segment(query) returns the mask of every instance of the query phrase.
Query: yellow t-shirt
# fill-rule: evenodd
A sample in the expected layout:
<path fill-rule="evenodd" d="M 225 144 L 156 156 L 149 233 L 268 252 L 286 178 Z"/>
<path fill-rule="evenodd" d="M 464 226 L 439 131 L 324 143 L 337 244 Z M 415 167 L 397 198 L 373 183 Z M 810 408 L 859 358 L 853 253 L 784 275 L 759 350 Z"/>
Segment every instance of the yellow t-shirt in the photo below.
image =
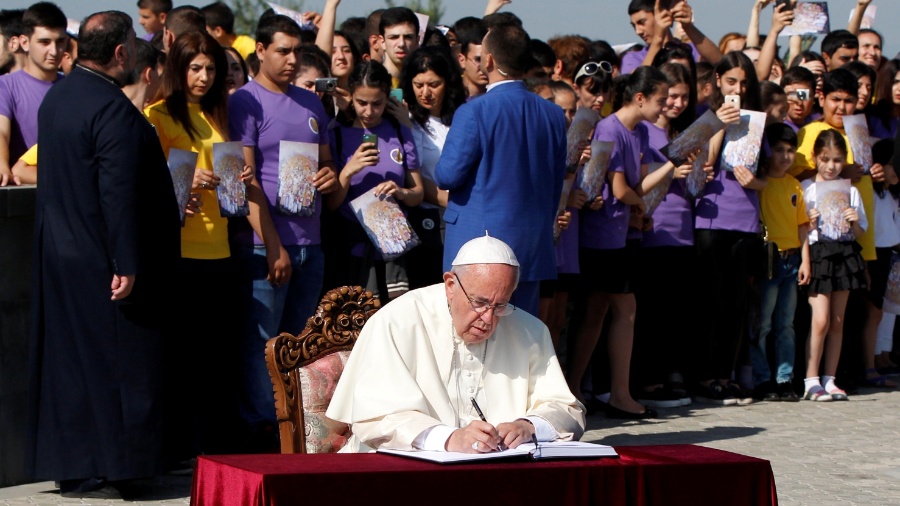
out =
<path fill-rule="evenodd" d="M 175 148 L 199 153 L 197 160 L 197 169 L 213 169 L 212 157 L 213 144 L 225 141 L 223 136 L 213 128 L 198 104 L 188 104 L 191 122 L 199 133 L 195 133 L 192 141 L 184 127 L 169 115 L 165 102 L 160 101 L 144 109 L 148 119 L 156 128 L 163 150 L 167 157 L 171 148 Z M 227 219 L 221 216 L 215 190 L 199 190 L 203 204 L 198 214 L 186 217 L 182 233 L 182 257 L 196 259 L 218 259 L 230 257 Z"/>
<path fill-rule="evenodd" d="M 248 56 L 256 51 L 256 41 L 252 38 L 246 35 L 238 35 L 231 46 L 235 49 L 246 59 Z"/>
<path fill-rule="evenodd" d="M 823 120 L 819 120 L 805 125 L 798 133 L 798 147 L 796 151 L 795 162 L 789 170 L 789 174 L 795 177 L 806 171 L 815 171 L 813 149 L 816 139 L 821 132 L 830 129 L 835 129 Z M 865 261 L 872 261 L 876 260 L 874 215 L 875 207 L 874 191 L 871 175 L 863 175 L 859 182 L 854 184 L 860 195 L 866 215 L 870 218 L 869 225 L 863 235 L 856 240 L 862 247 L 861 255 Z M 849 140 L 843 129 L 836 129 L 840 132 L 844 139 L 848 150 L 847 163 L 854 163 Z"/>
<path fill-rule="evenodd" d="M 766 230 L 766 240 L 777 244 L 780 251 L 798 248 L 801 246 L 798 227 L 809 222 L 801 185 L 797 179 L 789 175 L 779 178 L 769 177 L 765 188 L 759 194 L 761 217 Z"/>
<path fill-rule="evenodd" d="M 37 151 L 39 146 L 35 143 L 31 148 L 26 151 L 19 159 L 20 161 L 24 161 L 27 165 L 36 166 L 38 157 Z"/>

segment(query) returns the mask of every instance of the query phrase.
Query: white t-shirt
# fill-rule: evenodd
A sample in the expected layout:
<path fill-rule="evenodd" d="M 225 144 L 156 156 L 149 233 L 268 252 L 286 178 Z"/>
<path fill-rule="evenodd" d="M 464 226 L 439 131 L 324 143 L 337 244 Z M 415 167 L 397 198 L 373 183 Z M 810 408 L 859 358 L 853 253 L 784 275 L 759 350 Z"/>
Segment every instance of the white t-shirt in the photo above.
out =
<path fill-rule="evenodd" d="M 443 124 L 440 118 L 433 116 L 429 116 L 427 126 L 427 130 L 414 121 L 412 130 L 413 136 L 418 152 L 418 156 L 421 166 L 421 175 L 431 181 L 435 181 L 435 168 L 441 155 L 450 127 Z M 425 208 L 440 208 L 439 206 L 423 201 L 421 206 Z"/>
<path fill-rule="evenodd" d="M 900 244 L 900 219 L 898 216 L 898 207 L 900 207 L 900 203 L 889 191 L 885 190 L 883 197 L 879 197 L 877 191 L 874 195 L 875 199 L 875 244 L 877 248 L 890 248 Z"/>
<path fill-rule="evenodd" d="M 855 209 L 858 214 L 858 224 L 864 232 L 868 227 L 868 222 L 859 192 L 856 187 L 850 186 L 850 206 Z M 808 179 L 801 182 L 803 190 L 804 199 L 808 209 L 815 209 L 817 200 L 816 191 L 816 184 L 814 179 Z M 809 232 L 808 241 L 810 245 L 818 242 L 818 227 Z M 819 220 L 820 226 L 822 220 L 820 216 Z"/>

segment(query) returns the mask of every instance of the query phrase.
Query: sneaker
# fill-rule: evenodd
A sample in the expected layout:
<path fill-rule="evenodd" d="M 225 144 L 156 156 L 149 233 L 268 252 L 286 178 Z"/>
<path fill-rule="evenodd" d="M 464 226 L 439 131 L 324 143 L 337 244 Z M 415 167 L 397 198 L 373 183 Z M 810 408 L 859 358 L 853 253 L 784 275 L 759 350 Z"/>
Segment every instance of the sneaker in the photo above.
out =
<path fill-rule="evenodd" d="M 658 387 L 651 391 L 645 391 L 639 392 L 635 400 L 645 406 L 655 408 L 671 408 L 683 406 L 681 397 L 675 394 L 665 387 Z"/>
<path fill-rule="evenodd" d="M 714 381 L 708 386 L 698 385 L 693 398 L 696 402 L 725 406 L 737 404 L 737 400 L 724 386 Z"/>
<path fill-rule="evenodd" d="M 731 394 L 736 401 L 736 404 L 742 406 L 748 405 L 753 403 L 754 401 L 753 397 L 748 393 L 737 383 L 733 382 L 729 382 L 726 386 L 726 388 Z"/>
<path fill-rule="evenodd" d="M 667 388 L 677 395 L 678 395 L 683 399 L 691 400 L 684 385 L 684 379 L 680 373 L 675 372 L 670 374 L 666 384 Z"/>
<path fill-rule="evenodd" d="M 831 397 L 833 401 L 847 401 L 848 397 L 847 393 L 843 390 L 839 388 L 835 388 L 835 389 L 828 393 Z"/>
<path fill-rule="evenodd" d="M 766 381 L 756 386 L 753 391 L 753 398 L 758 401 L 764 401 L 769 402 L 780 401 L 780 395 L 776 391 L 775 384 L 771 381 Z"/>
<path fill-rule="evenodd" d="M 777 391 L 780 401 L 785 402 L 798 402 L 799 398 L 797 394 L 794 390 L 791 382 L 784 382 L 778 384 Z"/>
<path fill-rule="evenodd" d="M 812 389 L 805 392 L 803 398 L 805 400 L 809 400 L 819 402 L 829 402 L 833 400 L 831 395 L 827 393 L 823 387 L 816 385 Z"/>

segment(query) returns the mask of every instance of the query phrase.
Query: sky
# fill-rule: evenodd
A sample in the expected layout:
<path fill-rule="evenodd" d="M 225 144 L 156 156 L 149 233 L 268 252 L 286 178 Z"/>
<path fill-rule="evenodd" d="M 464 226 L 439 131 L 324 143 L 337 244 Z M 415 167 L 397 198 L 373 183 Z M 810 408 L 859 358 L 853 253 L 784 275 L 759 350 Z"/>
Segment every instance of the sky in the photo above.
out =
<path fill-rule="evenodd" d="M 573 34 L 583 35 L 593 39 L 602 39 L 614 45 L 641 41 L 634 35 L 627 14 L 628 0 L 514 0 L 502 9 L 513 12 L 521 18 L 531 37 L 546 40 L 554 35 Z M 690 0 L 697 27 L 715 42 L 728 32 L 746 33 L 753 0 Z M 140 35 L 144 32 L 137 22 L 136 0 L 55 0 L 69 18 L 80 19 L 93 12 L 114 9 L 125 11 L 135 19 L 136 32 Z M 888 27 L 900 21 L 900 0 L 875 0 L 871 3 L 879 8 L 874 27 L 886 37 L 884 55 L 891 58 L 900 51 L 900 35 L 894 35 Z M 486 0 L 444 0 L 445 15 L 441 22 L 448 25 L 463 16 L 483 16 Z M 365 16 L 372 10 L 385 7 L 384 0 L 344 0 L 338 9 L 338 22 L 350 16 Z M 845 28 L 851 11 L 858 0 L 828 0 L 832 29 Z M 772 10 L 770 5 L 761 15 L 760 28 L 764 34 L 769 30 Z M 32 2 L 16 0 L 0 0 L 0 8 L 26 7 Z M 304 0 L 304 10 L 320 11 L 326 0 Z M 175 0 L 174 5 L 204 5 L 212 0 L 197 2 Z M 398 0 L 396 4 L 404 4 L 403 0 Z M 786 37 L 781 45 L 786 46 Z"/>

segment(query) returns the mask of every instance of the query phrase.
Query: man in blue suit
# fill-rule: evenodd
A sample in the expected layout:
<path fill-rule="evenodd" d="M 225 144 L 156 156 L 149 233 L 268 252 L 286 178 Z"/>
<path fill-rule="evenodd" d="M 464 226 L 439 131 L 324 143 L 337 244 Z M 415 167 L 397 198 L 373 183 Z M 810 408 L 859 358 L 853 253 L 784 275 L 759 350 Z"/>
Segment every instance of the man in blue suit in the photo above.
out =
<path fill-rule="evenodd" d="M 537 316 L 540 280 L 556 278 L 556 262 L 553 237 L 553 228 L 564 178 L 566 142 L 564 114 L 558 106 L 526 90 L 521 78 L 529 68 L 531 59 L 530 38 L 519 25 L 506 24 L 492 27 L 484 38 L 481 68 L 489 80 L 486 94 L 460 107 L 456 113 L 436 170 L 436 182 L 440 188 L 449 190 L 449 201 L 444 217 L 446 223 L 444 269 L 449 270 L 453 254 L 469 240 L 488 233 L 510 245 L 520 261 L 520 281 L 511 303 Z"/>

